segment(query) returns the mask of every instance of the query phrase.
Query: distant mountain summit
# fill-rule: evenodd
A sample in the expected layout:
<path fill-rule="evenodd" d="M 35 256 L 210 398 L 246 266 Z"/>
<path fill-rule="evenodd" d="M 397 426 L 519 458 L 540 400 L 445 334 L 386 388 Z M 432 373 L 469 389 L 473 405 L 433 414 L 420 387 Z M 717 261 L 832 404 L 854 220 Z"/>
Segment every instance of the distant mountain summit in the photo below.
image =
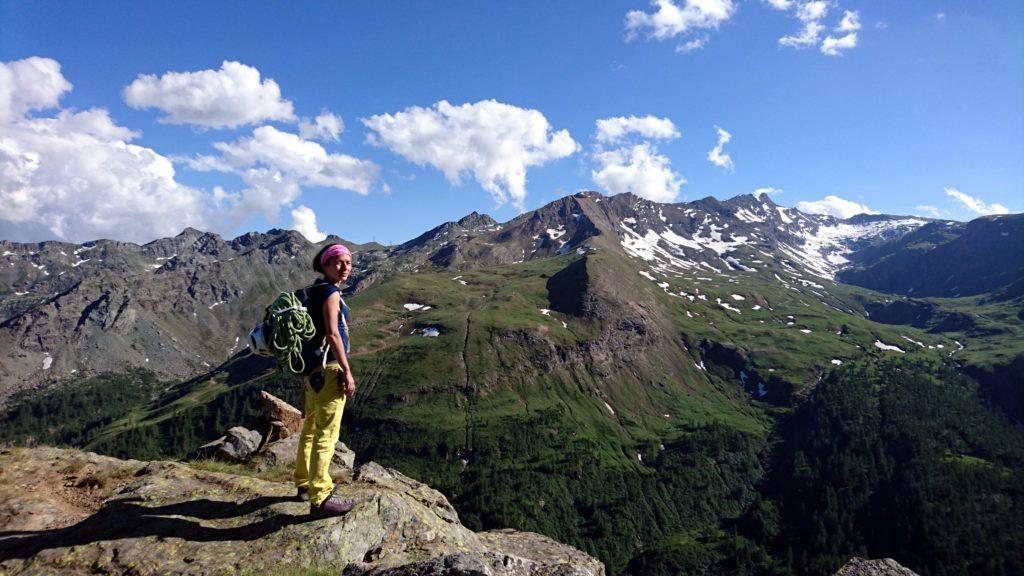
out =
<path fill-rule="evenodd" d="M 710 196 L 690 203 L 660 204 L 627 193 L 611 197 L 580 191 L 503 223 L 476 211 L 456 221 L 446 222 L 399 246 L 352 245 L 358 255 L 351 290 L 361 292 L 391 274 L 438 269 L 463 272 L 483 267 L 520 264 L 573 251 L 619 250 L 656 273 L 685 277 L 775 270 L 791 272 L 814 284 L 813 278 L 837 279 L 874 289 L 920 295 L 970 294 L 1019 283 L 1022 265 L 1021 216 L 992 217 L 965 224 L 902 216 L 860 215 L 844 220 L 809 214 L 775 204 L 768 195 L 742 195 L 721 202 Z M 0 358 L 0 397 L 33 382 L 60 376 L 142 367 L 179 379 L 193 375 L 244 349 L 242 337 L 267 302 L 279 291 L 311 281 L 308 260 L 317 247 L 296 231 L 275 229 L 262 233 L 251 232 L 230 240 L 189 227 L 176 236 L 139 245 L 102 239 L 78 245 L 61 242 L 26 244 L 0 241 L 4 266 L 0 266 L 0 340 L 7 352 Z"/>

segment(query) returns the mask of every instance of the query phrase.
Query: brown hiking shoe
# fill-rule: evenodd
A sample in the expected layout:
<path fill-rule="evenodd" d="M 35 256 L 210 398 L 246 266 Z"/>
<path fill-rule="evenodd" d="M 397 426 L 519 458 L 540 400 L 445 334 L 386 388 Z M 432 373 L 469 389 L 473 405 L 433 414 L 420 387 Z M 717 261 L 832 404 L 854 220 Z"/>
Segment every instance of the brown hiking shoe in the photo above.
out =
<path fill-rule="evenodd" d="M 320 518 L 343 515 L 351 510 L 354 506 L 353 501 L 343 500 L 335 496 L 330 496 L 319 505 L 310 503 L 310 515 L 314 517 Z"/>
<path fill-rule="evenodd" d="M 308 487 L 298 487 L 296 492 L 295 499 L 296 501 L 309 502 L 308 491 Z"/>

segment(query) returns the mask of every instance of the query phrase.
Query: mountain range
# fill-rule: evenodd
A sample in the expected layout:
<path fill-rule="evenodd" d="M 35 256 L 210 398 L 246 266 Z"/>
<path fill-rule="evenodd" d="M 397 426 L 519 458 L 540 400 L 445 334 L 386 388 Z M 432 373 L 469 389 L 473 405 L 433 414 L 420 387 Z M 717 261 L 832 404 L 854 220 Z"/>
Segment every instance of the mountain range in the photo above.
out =
<path fill-rule="evenodd" d="M 347 412 L 343 434 L 359 454 L 440 487 L 472 530 L 509 526 L 554 536 L 602 559 L 611 574 L 713 570 L 740 573 L 832 573 L 853 553 L 892 557 L 922 574 L 953 574 L 964 565 L 983 573 L 1024 568 L 1021 549 L 992 543 L 946 553 L 976 533 L 1009 522 L 1008 537 L 1024 534 L 1020 525 L 1024 406 L 1024 215 L 988 216 L 966 223 L 905 216 L 861 214 L 844 220 L 780 206 L 765 194 L 664 205 L 634 196 L 579 192 L 503 223 L 476 213 L 441 225 L 401 245 L 350 244 L 356 259 L 346 298 L 353 311 L 353 367 L 361 390 Z M 81 244 L 0 242 L 0 399 L 6 440 L 64 443 L 123 457 L 185 456 L 251 411 L 250 399 L 262 388 L 296 401 L 297 384 L 245 350 L 245 336 L 277 293 L 311 283 L 310 258 L 323 243 L 313 244 L 294 231 L 251 233 L 229 240 L 189 228 L 179 235 L 142 245 L 103 240 Z M 882 509 L 930 526 L 927 536 L 881 537 Z M 994 497 L 1008 503 L 999 512 L 986 508 Z M 932 491 L 908 493 L 908 484 Z"/>

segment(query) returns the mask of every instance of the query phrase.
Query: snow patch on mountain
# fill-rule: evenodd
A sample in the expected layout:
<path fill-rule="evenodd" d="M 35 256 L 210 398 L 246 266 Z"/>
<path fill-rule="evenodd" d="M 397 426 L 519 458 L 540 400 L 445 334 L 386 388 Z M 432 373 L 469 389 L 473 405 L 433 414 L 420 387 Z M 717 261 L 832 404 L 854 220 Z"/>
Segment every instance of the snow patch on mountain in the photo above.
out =
<path fill-rule="evenodd" d="M 886 344 L 880 341 L 881 340 L 877 340 L 873 343 L 875 347 L 886 351 L 893 351 L 901 353 L 906 353 L 897 346 Z"/>

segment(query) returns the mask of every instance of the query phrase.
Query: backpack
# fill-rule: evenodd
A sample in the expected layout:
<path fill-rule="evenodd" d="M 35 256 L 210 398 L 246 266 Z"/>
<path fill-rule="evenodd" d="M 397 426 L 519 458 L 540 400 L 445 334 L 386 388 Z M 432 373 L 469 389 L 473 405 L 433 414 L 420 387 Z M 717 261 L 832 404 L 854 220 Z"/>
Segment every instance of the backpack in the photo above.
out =
<path fill-rule="evenodd" d="M 311 290 L 320 285 L 314 284 L 291 292 L 282 292 L 265 311 L 263 321 L 250 331 L 248 339 L 250 351 L 256 355 L 276 358 L 280 369 L 286 368 L 292 373 L 308 376 L 321 369 L 326 363 L 326 338 L 321 338 L 319 342 L 315 342 L 316 328 L 308 310 Z"/>

